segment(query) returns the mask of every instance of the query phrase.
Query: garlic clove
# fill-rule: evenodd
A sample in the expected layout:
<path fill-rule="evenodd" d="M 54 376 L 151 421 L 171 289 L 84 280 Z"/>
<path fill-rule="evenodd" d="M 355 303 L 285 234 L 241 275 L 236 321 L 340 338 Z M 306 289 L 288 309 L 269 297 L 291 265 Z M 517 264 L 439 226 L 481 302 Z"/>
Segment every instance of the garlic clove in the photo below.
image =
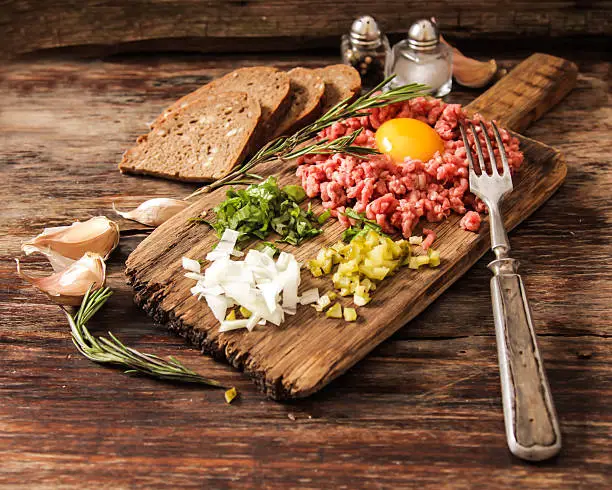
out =
<path fill-rule="evenodd" d="M 104 216 L 98 216 L 83 222 L 78 221 L 69 226 L 46 228 L 38 236 L 22 245 L 22 249 L 27 256 L 36 252 L 45 254 L 56 272 L 63 270 L 79 259 L 87 252 L 95 253 L 106 259 L 119 243 L 119 228 L 117 224 Z"/>
<path fill-rule="evenodd" d="M 131 211 L 127 212 L 123 212 L 116 209 L 113 202 L 113 210 L 123 218 L 135 221 L 148 226 L 157 227 L 176 214 L 188 207 L 191 203 L 181 200 L 166 198 L 154 198 L 141 203 L 138 207 Z"/>
<path fill-rule="evenodd" d="M 18 274 L 48 296 L 53 301 L 61 305 L 78 306 L 81 302 L 88 289 L 93 286 L 94 290 L 104 286 L 106 277 L 106 267 L 103 257 L 95 253 L 88 252 L 79 259 L 75 261 L 66 269 L 46 277 L 37 278 L 27 275 L 21 271 L 20 262 L 16 259 Z"/>
<path fill-rule="evenodd" d="M 460 85 L 471 88 L 482 88 L 492 81 L 498 70 L 497 64 L 494 59 L 484 62 L 471 58 L 467 57 L 460 51 L 451 45 L 440 35 L 441 41 L 453 49 L 453 75 L 455 79 Z"/>
<path fill-rule="evenodd" d="M 460 55 L 455 55 L 453 62 L 453 74 L 457 82 L 461 85 L 471 88 L 481 88 L 487 85 L 495 76 L 497 72 L 497 65 L 496 61 L 492 59 L 487 62 L 483 62 Z"/>

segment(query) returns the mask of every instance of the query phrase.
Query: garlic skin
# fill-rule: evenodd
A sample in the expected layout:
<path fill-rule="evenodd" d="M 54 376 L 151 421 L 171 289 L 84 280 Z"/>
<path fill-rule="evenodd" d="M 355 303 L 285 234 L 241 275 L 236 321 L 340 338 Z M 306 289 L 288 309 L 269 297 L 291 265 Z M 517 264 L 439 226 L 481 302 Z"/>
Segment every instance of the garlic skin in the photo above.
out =
<path fill-rule="evenodd" d="M 481 88 L 487 85 L 494 77 L 497 72 L 497 65 L 496 61 L 492 59 L 487 62 L 483 62 L 460 55 L 455 55 L 453 62 L 453 74 L 457 82 L 461 85 L 472 88 Z"/>
<path fill-rule="evenodd" d="M 168 198 L 153 198 L 142 203 L 136 208 L 131 211 L 125 212 L 117 210 L 113 202 L 113 210 L 123 218 L 138 222 L 147 226 L 156 227 L 160 225 L 176 214 L 188 207 L 190 205 L 187 201 Z"/>
<path fill-rule="evenodd" d="M 22 245 L 22 251 L 27 255 L 37 252 L 44 254 L 50 262 L 55 272 L 59 272 L 68 267 L 83 256 L 88 251 L 99 255 L 105 260 L 117 246 L 119 242 L 119 228 L 117 224 L 104 216 L 97 216 L 83 222 L 77 221 L 69 226 L 46 228 L 38 236 Z"/>
<path fill-rule="evenodd" d="M 455 79 L 460 85 L 471 88 L 482 88 L 491 82 L 495 76 L 498 70 L 496 61 L 492 59 L 486 62 L 482 62 L 472 58 L 467 57 L 460 51 L 451 45 L 444 39 L 440 36 L 441 42 L 449 46 L 453 49 L 453 75 Z"/>
<path fill-rule="evenodd" d="M 17 271 L 20 276 L 45 294 L 57 304 L 69 306 L 78 306 L 91 286 L 95 290 L 104 286 L 106 277 L 106 267 L 103 257 L 95 253 L 88 252 L 79 259 L 75 261 L 66 269 L 46 277 L 37 278 L 29 276 L 22 272 L 19 260 L 15 258 L 17 265 Z"/>

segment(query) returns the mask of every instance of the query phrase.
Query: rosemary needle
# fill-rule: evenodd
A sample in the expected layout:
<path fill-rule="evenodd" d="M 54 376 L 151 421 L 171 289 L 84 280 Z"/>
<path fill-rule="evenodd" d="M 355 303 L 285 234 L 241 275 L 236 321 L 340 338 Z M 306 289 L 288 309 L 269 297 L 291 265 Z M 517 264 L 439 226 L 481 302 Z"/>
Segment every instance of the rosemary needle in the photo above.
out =
<path fill-rule="evenodd" d="M 347 136 L 331 141 L 321 141 L 309 146 L 299 147 L 316 136 L 319 132 L 337 121 L 364 115 L 364 111 L 404 101 L 427 94 L 428 87 L 422 84 L 414 83 L 394 88 L 384 92 L 378 92 L 396 76 L 392 75 L 368 92 L 353 102 L 346 99 L 333 106 L 330 110 L 313 123 L 299 130 L 291 136 L 276 138 L 265 145 L 254 155 L 237 169 L 219 180 L 200 188 L 184 199 L 189 199 L 240 180 L 245 176 L 253 177 L 248 172 L 258 164 L 279 159 L 284 160 L 307 154 L 347 153 L 356 156 L 363 156 L 379 152 L 374 149 L 353 145 L 355 137 Z"/>
<path fill-rule="evenodd" d="M 109 332 L 109 339 L 102 337 L 94 337 L 87 328 L 86 324 L 105 303 L 112 294 L 110 288 L 103 288 L 93 292 L 91 288 L 84 297 L 80 307 L 75 316 L 65 309 L 64 310 L 70 326 L 72 339 L 78 351 L 89 359 L 97 363 L 118 365 L 128 369 L 124 373 L 133 374 L 141 374 L 164 380 L 204 384 L 215 387 L 225 388 L 220 382 L 204 377 L 189 369 L 173 357 L 166 360 L 151 354 L 143 353 L 127 346 Z M 226 391 L 225 399 L 230 401 L 236 396 L 236 388 L 231 388 Z"/>

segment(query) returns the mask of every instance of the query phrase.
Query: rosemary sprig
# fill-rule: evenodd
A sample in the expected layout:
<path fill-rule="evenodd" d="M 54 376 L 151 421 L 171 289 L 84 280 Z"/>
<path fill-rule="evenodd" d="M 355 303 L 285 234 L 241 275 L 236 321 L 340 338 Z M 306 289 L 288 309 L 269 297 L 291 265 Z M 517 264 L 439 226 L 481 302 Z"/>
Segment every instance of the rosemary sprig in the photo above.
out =
<path fill-rule="evenodd" d="M 343 136 L 331 141 L 326 140 L 322 140 L 309 145 L 303 146 L 292 151 L 282 157 L 285 161 L 286 160 L 309 154 L 328 154 L 343 153 L 359 157 L 367 155 L 378 154 L 381 152 L 373 148 L 352 145 L 359 134 L 363 131 L 363 127 L 349 135 Z"/>
<path fill-rule="evenodd" d="M 79 352 L 89 359 L 97 363 L 118 365 L 128 368 L 124 373 L 133 374 L 141 374 L 164 380 L 203 384 L 226 389 L 220 382 L 202 376 L 187 368 L 176 359 L 172 357 L 166 360 L 151 354 L 142 353 L 125 345 L 112 334 L 108 333 L 110 340 L 104 337 L 94 337 L 87 328 L 86 324 L 105 303 L 112 294 L 110 288 L 103 288 L 93 292 L 91 288 L 84 297 L 80 307 L 75 315 L 64 309 L 67 318 L 71 329 L 72 340 Z M 236 395 L 236 391 L 233 387 L 225 392 L 225 397 L 228 404 Z"/>
<path fill-rule="evenodd" d="M 402 86 L 383 92 L 377 93 L 394 78 L 393 74 L 364 95 L 352 102 L 347 99 L 335 105 L 326 113 L 313 123 L 299 130 L 291 136 L 276 138 L 265 145 L 252 157 L 233 172 L 222 178 L 197 190 L 184 199 L 189 199 L 237 181 L 241 180 L 243 176 L 247 176 L 249 171 L 255 166 L 261 163 L 279 159 L 283 160 L 309 153 L 319 153 L 328 154 L 332 152 L 349 152 L 357 157 L 375 153 L 376 150 L 352 145 L 354 138 L 347 137 L 343 139 L 339 138 L 333 141 L 322 141 L 310 146 L 310 152 L 304 150 L 309 147 L 297 148 L 313 138 L 322 130 L 330 126 L 336 121 L 364 115 L 364 111 L 404 101 L 427 94 L 427 86 L 415 83 Z"/>

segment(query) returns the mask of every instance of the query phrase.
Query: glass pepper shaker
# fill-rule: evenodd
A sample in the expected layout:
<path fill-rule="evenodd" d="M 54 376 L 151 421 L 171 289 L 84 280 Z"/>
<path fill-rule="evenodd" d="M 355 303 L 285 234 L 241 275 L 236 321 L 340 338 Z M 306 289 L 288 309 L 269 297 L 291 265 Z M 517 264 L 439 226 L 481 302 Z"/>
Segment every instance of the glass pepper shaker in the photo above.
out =
<path fill-rule="evenodd" d="M 441 43 L 438 28 L 433 20 L 423 19 L 416 22 L 410 27 L 407 39 L 399 42 L 392 49 L 385 68 L 385 75 L 389 76 L 395 73 L 396 77 L 389 84 L 389 88 L 416 82 L 424 84 L 431 88 L 430 94 L 440 97 L 446 95 L 450 92 L 452 85 L 452 50 L 448 45 Z"/>
<path fill-rule="evenodd" d="M 342 36 L 342 40 L 341 47 L 343 62 L 352 66 L 360 73 L 363 88 L 370 89 L 374 87 L 384 80 L 384 74 L 386 59 L 390 49 L 389 41 L 386 36 L 382 34 L 377 23 L 373 17 L 365 15 L 355 20 L 352 25 L 350 33 Z"/>

